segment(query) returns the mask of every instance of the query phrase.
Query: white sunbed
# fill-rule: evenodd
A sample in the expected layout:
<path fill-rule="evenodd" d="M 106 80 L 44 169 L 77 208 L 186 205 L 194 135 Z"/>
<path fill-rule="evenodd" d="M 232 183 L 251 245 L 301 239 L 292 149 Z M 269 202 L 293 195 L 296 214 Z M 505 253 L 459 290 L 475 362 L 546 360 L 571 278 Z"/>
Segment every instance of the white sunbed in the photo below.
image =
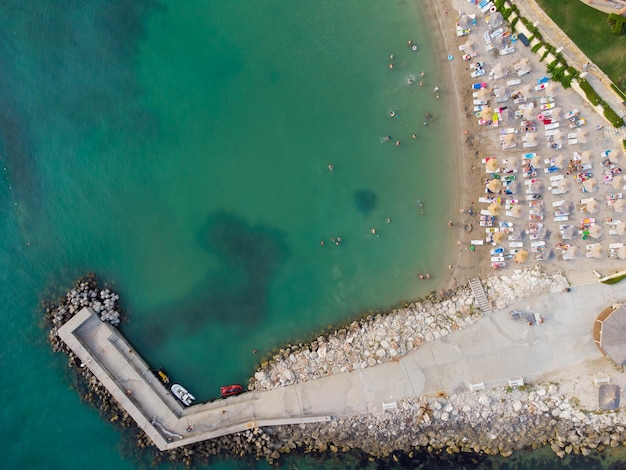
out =
<path fill-rule="evenodd" d="M 567 215 L 563 215 L 559 216 L 555 216 L 554 218 L 554 221 L 559 222 L 563 221 L 567 221 L 569 220 L 569 216 Z"/>
<path fill-rule="evenodd" d="M 471 245 L 476 246 L 480 246 L 484 244 L 484 241 L 481 239 L 477 239 L 479 240 L 471 240 L 470 243 Z"/>
<path fill-rule="evenodd" d="M 564 178 L 564 175 L 553 175 L 555 176 L 551 176 L 550 179 L 551 182 L 554 182 L 565 179 Z"/>
<path fill-rule="evenodd" d="M 563 200 L 557 200 L 559 201 L 554 201 L 552 204 L 553 207 L 559 207 L 565 203 L 565 201 Z"/>
<path fill-rule="evenodd" d="M 569 139 L 568 142 L 569 145 L 574 145 L 578 144 L 578 140 L 576 139 Z"/>
<path fill-rule="evenodd" d="M 512 79 L 507 81 L 507 86 L 513 86 L 521 84 L 523 82 L 519 79 Z"/>
<path fill-rule="evenodd" d="M 509 245 L 510 248 L 519 248 L 523 247 L 523 242 L 510 242 Z"/>
<path fill-rule="evenodd" d="M 609 245 L 609 249 L 619 249 L 623 247 L 625 245 L 622 243 L 612 243 L 610 244 Z"/>
<path fill-rule="evenodd" d="M 544 126 L 544 129 L 548 131 L 551 130 L 557 129 L 558 128 L 560 124 L 558 122 L 555 122 L 548 124 Z"/>

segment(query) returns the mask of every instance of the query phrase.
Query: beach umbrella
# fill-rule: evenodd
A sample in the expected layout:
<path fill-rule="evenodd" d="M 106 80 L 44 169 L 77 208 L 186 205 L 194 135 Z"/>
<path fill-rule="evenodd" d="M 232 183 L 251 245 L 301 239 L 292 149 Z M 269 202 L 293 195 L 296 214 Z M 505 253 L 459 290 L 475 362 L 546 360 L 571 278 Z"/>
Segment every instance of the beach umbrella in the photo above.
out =
<path fill-rule="evenodd" d="M 569 215 L 571 211 L 571 203 L 569 202 L 565 202 L 559 206 L 555 209 L 555 217 L 563 216 L 565 215 Z"/>
<path fill-rule="evenodd" d="M 619 199 L 615 201 L 615 202 L 612 206 L 615 211 L 619 213 L 622 213 L 624 210 L 625 203 L 626 203 L 624 199 Z"/>
<path fill-rule="evenodd" d="M 471 18 L 467 15 L 463 15 L 459 18 L 459 22 L 458 23 L 461 28 L 467 29 L 471 24 Z"/>
<path fill-rule="evenodd" d="M 589 179 L 584 181 L 583 183 L 583 187 L 586 192 L 593 192 L 597 190 L 598 188 L 596 180 L 593 178 L 589 178 Z"/>
<path fill-rule="evenodd" d="M 527 147 L 533 147 L 537 145 L 537 138 L 536 134 L 532 133 L 527 133 L 525 142 Z"/>
<path fill-rule="evenodd" d="M 492 70 L 494 80 L 495 79 L 499 79 L 503 77 L 504 77 L 504 73 L 503 68 L 501 63 L 498 63 Z"/>
<path fill-rule="evenodd" d="M 493 233 L 493 242 L 497 243 L 501 243 L 503 240 L 505 236 L 505 233 L 501 231 L 500 231 Z"/>
<path fill-rule="evenodd" d="M 577 137 L 577 139 L 579 142 L 580 143 L 586 143 L 586 132 L 582 129 L 578 128 L 576 133 Z"/>
<path fill-rule="evenodd" d="M 491 93 L 490 95 L 490 90 L 486 88 L 480 88 L 476 93 L 476 98 L 482 101 L 487 101 L 490 99 Z"/>
<path fill-rule="evenodd" d="M 590 164 L 591 162 L 591 152 L 587 150 L 582 152 L 580 162 L 583 164 Z"/>
<path fill-rule="evenodd" d="M 524 109 L 523 114 L 524 119 L 529 120 L 533 120 L 533 119 L 535 115 L 534 104 L 533 106 L 529 106 Z M 530 103 L 531 105 L 533 104 L 531 103 Z"/>
<path fill-rule="evenodd" d="M 539 194 L 543 192 L 544 188 L 543 182 L 538 179 L 534 179 L 536 180 L 532 180 L 529 189 L 532 194 Z"/>
<path fill-rule="evenodd" d="M 517 204 L 513 206 L 510 211 L 511 216 L 518 218 L 522 215 L 522 206 L 519 204 Z"/>
<path fill-rule="evenodd" d="M 618 249 L 618 257 L 621 259 L 626 259 L 626 246 L 623 246 Z"/>
<path fill-rule="evenodd" d="M 529 254 L 527 250 L 523 249 L 521 249 L 515 254 L 514 258 L 514 262 L 517 263 L 524 263 L 528 260 Z"/>
<path fill-rule="evenodd" d="M 493 157 L 491 157 L 487 159 L 486 165 L 486 169 L 490 172 L 496 172 L 500 167 L 499 163 L 497 158 Z"/>
<path fill-rule="evenodd" d="M 524 84 L 520 89 L 520 91 L 524 97 L 528 98 L 532 92 L 532 88 L 530 84 Z"/>
<path fill-rule="evenodd" d="M 502 188 L 502 184 L 500 180 L 498 179 L 492 179 L 488 182 L 487 186 L 489 190 L 493 192 L 497 192 L 501 190 Z"/>
<path fill-rule="evenodd" d="M 610 149 L 608 153 L 608 157 L 611 159 L 615 159 L 619 157 L 620 153 L 620 150 L 618 149 Z"/>
<path fill-rule="evenodd" d="M 589 236 L 595 239 L 599 238 L 602 236 L 603 232 L 603 227 L 595 223 L 590 225 L 589 230 Z"/>
<path fill-rule="evenodd" d="M 508 148 L 514 146 L 515 136 L 514 134 L 505 134 L 507 135 L 503 136 L 502 143 L 503 147 Z"/>
<path fill-rule="evenodd" d="M 623 221 L 619 221 L 614 227 L 616 234 L 622 236 L 624 233 L 626 229 L 626 223 L 623 222 Z"/>
<path fill-rule="evenodd" d="M 499 215 L 500 211 L 500 206 L 499 204 L 494 202 L 495 203 L 491 203 L 488 207 L 488 210 L 490 214 L 495 216 Z"/>
<path fill-rule="evenodd" d="M 568 180 L 564 179 L 557 181 L 556 186 L 557 190 L 563 192 L 561 193 L 566 193 L 569 189 L 569 184 Z"/>
<path fill-rule="evenodd" d="M 510 96 L 510 89 L 507 87 L 502 87 L 500 88 L 495 88 L 494 91 L 495 96 L 494 101 L 497 103 L 503 102 L 508 100 Z"/>
<path fill-rule="evenodd" d="M 516 194 L 520 191 L 521 187 L 521 182 L 518 180 L 511 180 L 507 186 L 508 191 L 512 194 Z"/>
<path fill-rule="evenodd" d="M 482 117 L 485 119 L 490 119 L 493 112 L 493 109 L 489 106 L 487 105 L 483 107 L 479 113 L 481 117 Z"/>
<path fill-rule="evenodd" d="M 559 130 L 558 130 L 553 134 L 552 138 L 553 142 L 559 145 L 561 145 L 563 142 L 563 135 L 561 131 Z"/>
<path fill-rule="evenodd" d="M 565 166 L 565 159 L 562 155 L 558 155 L 555 159 L 554 162 L 554 166 L 560 169 L 564 168 Z"/>
<path fill-rule="evenodd" d="M 545 92 L 547 96 L 553 96 L 558 89 L 558 83 L 554 81 L 551 81 L 547 83 L 545 88 L 544 89 Z"/>
<path fill-rule="evenodd" d="M 569 225 L 565 225 L 561 231 L 562 238 L 565 240 L 573 239 L 577 237 L 578 233 L 578 231 L 575 226 Z"/>
<path fill-rule="evenodd" d="M 567 248 L 565 255 L 563 257 L 564 260 L 571 260 L 576 258 L 578 252 L 578 248 L 572 245 Z"/>
<path fill-rule="evenodd" d="M 592 245 L 590 252 L 592 257 L 596 258 L 600 258 L 602 255 L 602 246 L 600 243 L 596 243 Z"/>
<path fill-rule="evenodd" d="M 502 25 L 503 19 L 503 18 L 502 14 L 498 11 L 497 11 L 489 15 L 488 24 L 493 27 L 496 28 Z"/>
<path fill-rule="evenodd" d="M 615 189 L 621 189 L 623 186 L 623 175 L 619 174 L 615 176 L 612 181 L 612 187 Z"/>
<path fill-rule="evenodd" d="M 542 157 L 538 155 L 536 155 L 531 158 L 531 165 L 535 167 L 537 167 L 541 166 L 542 162 Z"/>
<path fill-rule="evenodd" d="M 600 206 L 597 200 L 593 199 L 592 200 L 585 204 L 586 213 L 587 212 L 592 213 L 596 213 L 599 209 Z"/>
<path fill-rule="evenodd" d="M 553 121 L 557 121 L 560 119 L 560 115 L 562 111 L 560 107 L 556 107 L 551 110 L 551 117 Z"/>

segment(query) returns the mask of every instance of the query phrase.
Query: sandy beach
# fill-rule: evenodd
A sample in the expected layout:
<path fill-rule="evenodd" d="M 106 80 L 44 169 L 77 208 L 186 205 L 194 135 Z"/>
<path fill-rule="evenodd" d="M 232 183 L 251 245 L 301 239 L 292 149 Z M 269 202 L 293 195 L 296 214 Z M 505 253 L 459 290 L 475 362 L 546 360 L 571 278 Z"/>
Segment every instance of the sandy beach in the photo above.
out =
<path fill-rule="evenodd" d="M 489 205 L 479 203 L 481 197 L 500 198 L 502 213 L 492 219 L 496 231 L 499 223 L 507 221 L 520 233 L 520 249 L 531 253 L 530 223 L 542 224 L 545 244 L 546 259 L 536 262 L 531 255 L 523 265 L 540 264 L 547 272 L 566 272 L 574 274 L 596 270 L 604 274 L 620 270 L 624 263 L 617 255 L 618 246 L 625 240 L 613 230 L 622 215 L 612 207 L 621 197 L 622 186 L 607 180 L 606 169 L 610 165 L 617 173 L 623 154 L 618 144 L 603 128 L 609 125 L 572 89 L 565 90 L 556 82 L 549 93 L 534 89 L 538 81 L 548 76 L 545 62 L 519 42 L 512 44 L 514 52 L 496 57 L 494 51 L 488 52 L 482 35 L 492 30 L 477 5 L 460 0 L 452 0 L 444 2 L 428 2 L 427 9 L 432 24 L 437 26 L 441 38 L 437 52 L 446 82 L 439 85 L 439 94 L 457 120 L 449 124 L 450 133 L 456 137 L 458 162 L 457 168 L 458 206 L 453 228 L 459 240 L 458 255 L 448 283 L 449 289 L 466 283 L 468 278 L 489 276 L 494 272 L 489 251 L 501 246 L 506 254 L 508 243 L 488 243 L 479 219 Z M 528 101 L 536 104 L 533 119 L 537 144 L 533 147 L 524 147 L 525 134 L 520 129 L 521 119 L 511 119 L 496 125 L 479 125 L 472 98 L 472 85 L 482 81 L 491 92 L 488 104 L 493 107 L 493 91 L 499 88 L 506 88 L 508 80 L 522 82 L 517 86 L 508 87 L 509 91 L 526 86 Z M 530 203 L 532 195 L 520 192 L 510 195 L 503 193 L 485 194 L 485 181 L 489 176 L 483 160 L 495 157 L 499 163 L 506 160 L 515 162 L 515 178 L 522 183 L 528 183 L 520 176 L 525 154 L 535 156 L 535 163 L 540 161 L 533 180 L 542 185 L 541 195 L 533 196 L 542 199 L 543 213 L 540 220 L 531 220 L 525 213 L 519 218 L 505 217 L 506 198 L 513 198 L 521 204 Z M 542 124 L 534 116 L 540 114 L 540 103 L 549 100 L 560 112 L 561 134 L 570 136 L 579 130 L 568 127 L 568 120 L 562 116 L 577 109 L 585 122 L 580 128 L 584 139 L 566 139 L 558 149 L 549 148 Z M 566 162 L 586 153 L 590 172 L 597 184 L 587 193 L 582 184 L 574 181 L 576 173 L 563 166 L 550 173 L 545 162 L 559 158 Z M 463 36 L 457 34 L 456 27 L 462 15 L 475 16 L 476 22 Z M 594 220 L 600 237 L 592 238 L 584 236 L 582 221 L 589 218 Z M 567 180 L 567 192 L 553 196 L 550 190 L 554 177 Z M 514 133 L 515 147 L 502 149 L 500 137 L 505 127 Z M 469 61 L 462 60 L 463 53 L 458 47 L 470 41 L 475 45 L 475 54 Z M 573 246 L 577 252 L 573 259 L 563 260 L 560 247 Z M 515 68 L 522 61 L 528 61 L 530 72 L 518 78 Z M 560 233 L 563 227 L 570 225 L 578 235 L 564 241 Z M 486 74 L 478 78 L 471 78 L 470 73 L 479 61 Z M 562 203 L 568 207 L 568 217 L 558 217 L 553 208 Z M 522 267 L 509 258 L 498 271 L 505 271 Z M 504 77 L 495 80 L 493 71 L 497 64 L 502 66 Z M 509 99 L 495 105 L 512 109 L 518 104 Z M 594 214 L 589 213 L 582 201 L 594 199 Z M 471 241 L 483 239 L 484 245 L 471 247 Z M 613 149 L 610 158 L 602 158 L 602 153 Z M 501 26 L 505 31 L 511 28 L 505 21 Z M 559 125 L 557 116 L 552 121 Z M 446 61 L 449 54 L 455 58 Z"/>

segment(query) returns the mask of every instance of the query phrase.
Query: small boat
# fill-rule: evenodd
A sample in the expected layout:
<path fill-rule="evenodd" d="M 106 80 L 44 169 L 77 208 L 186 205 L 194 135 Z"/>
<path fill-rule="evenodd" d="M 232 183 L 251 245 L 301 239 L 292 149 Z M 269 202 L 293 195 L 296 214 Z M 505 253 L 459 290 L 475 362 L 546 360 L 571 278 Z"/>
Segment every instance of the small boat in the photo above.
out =
<path fill-rule="evenodd" d="M 190 406 L 195 399 L 195 397 L 186 390 L 181 384 L 175 384 L 171 386 L 171 390 L 175 397 L 179 399 L 185 406 Z"/>
<path fill-rule="evenodd" d="M 170 384 L 170 379 L 169 375 L 163 368 L 159 368 L 156 372 L 157 377 L 163 384 L 168 385 Z"/>
<path fill-rule="evenodd" d="M 243 390 L 243 387 L 240 385 L 238 385 L 234 384 L 236 385 L 222 386 L 220 389 L 221 395 L 223 398 L 240 394 Z"/>

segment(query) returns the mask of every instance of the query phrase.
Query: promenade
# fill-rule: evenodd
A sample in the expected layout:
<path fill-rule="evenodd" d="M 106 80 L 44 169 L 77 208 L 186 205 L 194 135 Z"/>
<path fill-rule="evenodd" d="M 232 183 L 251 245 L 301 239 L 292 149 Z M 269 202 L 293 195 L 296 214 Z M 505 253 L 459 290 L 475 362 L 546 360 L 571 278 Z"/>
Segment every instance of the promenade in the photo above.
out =
<path fill-rule="evenodd" d="M 86 307 L 59 329 L 59 336 L 103 384 L 146 433 L 160 450 L 166 450 L 256 427 L 326 421 L 341 417 L 380 413 L 396 408 L 401 400 L 440 393 L 450 394 L 468 391 L 470 384 L 483 383 L 486 388 L 508 385 L 510 379 L 523 378 L 525 382 L 548 381 L 568 370 L 574 370 L 581 379 L 581 390 L 576 391 L 583 402 L 596 399 L 593 378 L 599 374 L 613 375 L 612 381 L 626 387 L 626 379 L 615 371 L 594 345 L 591 332 L 596 315 L 606 306 L 626 300 L 620 287 L 595 284 L 575 288 L 571 293 L 562 292 L 548 293 L 520 301 L 513 308 L 540 312 L 545 319 L 545 324 L 531 327 L 510 318 L 509 309 L 493 312 L 469 327 L 423 346 L 398 360 L 372 367 L 263 392 L 248 392 L 239 396 L 184 408 L 158 380 L 147 365 L 117 329 L 102 321 Z"/>

